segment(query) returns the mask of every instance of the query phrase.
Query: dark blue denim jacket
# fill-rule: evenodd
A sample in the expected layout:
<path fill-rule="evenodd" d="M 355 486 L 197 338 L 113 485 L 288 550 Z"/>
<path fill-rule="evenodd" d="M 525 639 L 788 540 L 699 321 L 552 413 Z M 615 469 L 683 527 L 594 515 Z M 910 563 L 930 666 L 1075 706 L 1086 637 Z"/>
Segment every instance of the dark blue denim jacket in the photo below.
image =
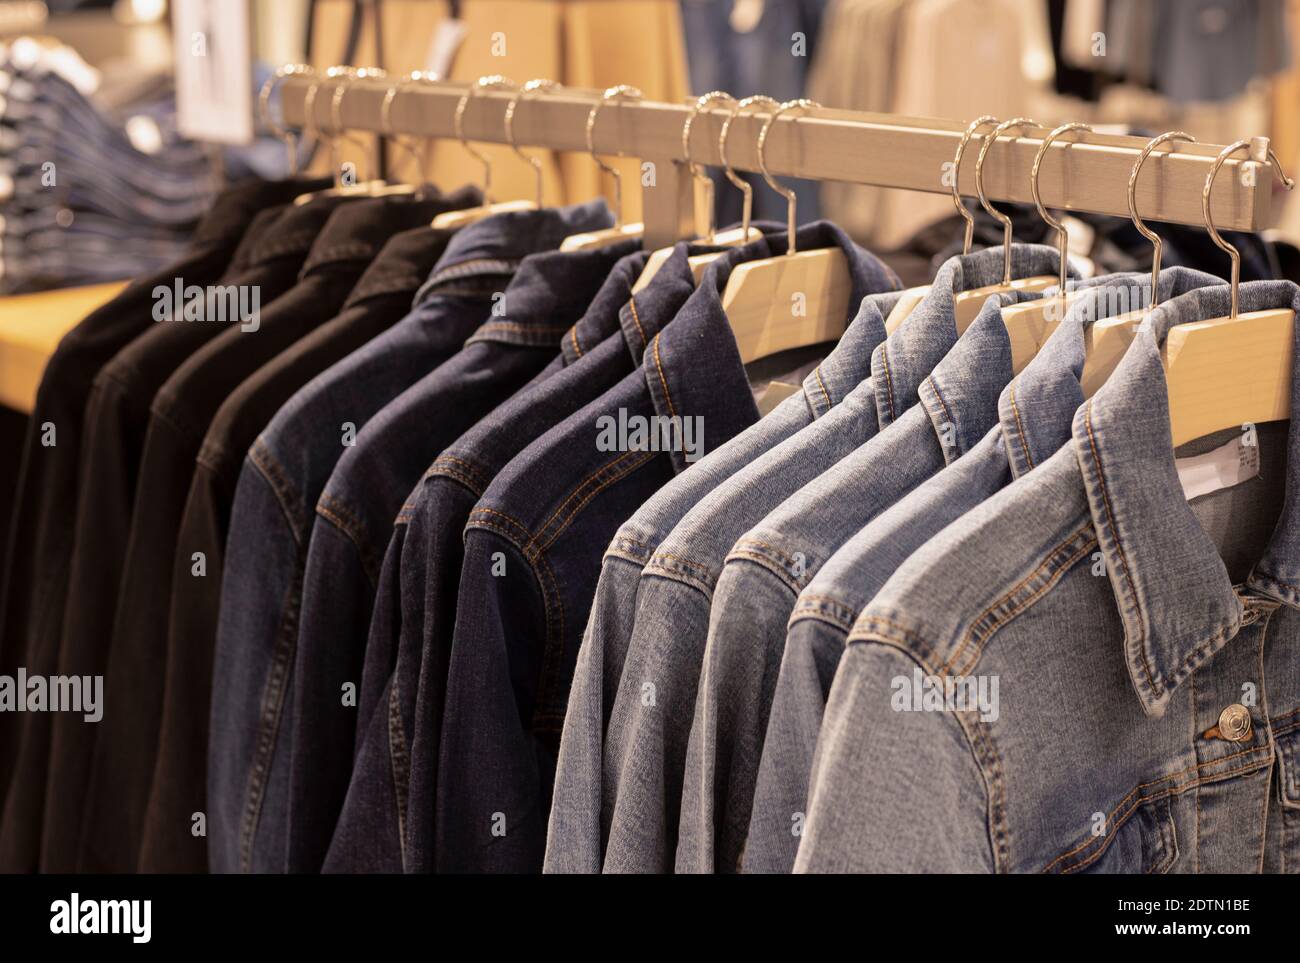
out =
<path fill-rule="evenodd" d="M 483 323 L 461 351 L 391 402 L 359 433 L 355 446 L 343 454 L 318 502 L 303 579 L 302 614 L 290 687 L 293 708 L 289 755 L 276 758 L 272 771 L 288 762 L 289 768 L 288 871 L 320 871 L 347 791 L 358 726 L 357 704 L 340 704 L 343 686 L 361 684 L 366 642 L 383 555 L 401 507 L 424 471 L 447 446 L 546 367 L 555 357 L 562 337 L 582 314 L 616 261 L 628 251 L 628 244 L 585 251 L 540 253 L 526 258 L 499 302 L 501 312 Z"/>
<path fill-rule="evenodd" d="M 437 457 L 400 511 L 383 564 L 367 643 L 359 702 L 357 754 L 346 799 L 325 865 L 325 871 L 401 871 L 422 862 L 402 858 L 407 835 L 426 836 L 415 824 L 432 826 L 432 807 L 408 807 L 412 781 L 420 785 L 416 793 L 427 798 L 435 775 L 446 669 L 462 562 L 462 532 L 473 506 L 497 472 L 531 440 L 607 390 L 633 369 L 636 360 L 621 336 L 619 318 L 649 255 L 636 250 L 617 261 L 583 316 L 560 341 L 561 354 L 530 384 L 487 415 Z"/>
<path fill-rule="evenodd" d="M 340 456 L 366 422 L 396 396 L 452 355 L 492 312 L 492 293 L 502 291 L 526 254 L 555 248 L 566 235 L 608 225 L 613 220 L 602 203 L 497 216 L 464 228 L 450 243 L 433 274 L 416 295 L 414 309 L 404 320 L 311 381 L 282 408 L 249 451 L 232 508 L 214 668 L 208 765 L 209 866 L 217 872 L 283 869 L 284 838 L 276 838 L 265 859 L 254 863 L 254 843 L 280 732 L 285 692 L 297 638 L 302 574 L 317 500 Z M 279 803 L 287 800 L 287 772 L 280 769 Z M 282 810 L 272 821 L 282 827 L 288 816 Z"/>
<path fill-rule="evenodd" d="M 1110 378 L 1074 414 L 1070 440 L 1050 458 L 935 536 L 898 568 L 854 624 L 830 694 L 813 772 L 808 819 L 794 868 L 799 871 L 1209 873 L 1287 871 L 1300 861 L 1300 616 L 1300 518 L 1292 504 L 1300 479 L 1300 420 L 1234 427 L 1179 450 L 1242 441 L 1257 448 L 1259 477 L 1187 500 L 1175 461 L 1162 348 L 1172 325 L 1228 316 L 1229 288 L 1215 284 L 1166 302 L 1148 316 Z M 1300 289 L 1289 281 L 1242 284 L 1240 311 L 1300 307 Z M 955 695 L 916 703 L 914 693 L 929 680 Z M 1291 390 L 1291 411 L 1300 405 L 1300 377 Z"/>
<path fill-rule="evenodd" d="M 540 870 L 556 753 L 577 652 L 605 546 L 619 524 L 651 494 L 688 465 L 684 444 L 640 445 L 629 436 L 607 444 L 610 421 L 628 428 L 691 424 L 709 452 L 757 420 L 757 410 L 720 299 L 733 266 L 750 258 L 783 254 L 786 238 L 775 234 L 721 255 L 675 318 L 657 334 L 638 329 L 633 337 L 647 336 L 640 370 L 528 447 L 499 474 L 475 508 L 468 524 L 444 712 L 434 820 L 434 867 L 441 871 Z M 838 243 L 843 235 L 823 223 L 805 228 L 799 241 L 809 247 Z M 493 558 L 505 566 L 505 576 L 492 575 Z M 858 278 L 870 274 L 858 260 Z M 639 321 L 634 298 L 631 321 Z"/>

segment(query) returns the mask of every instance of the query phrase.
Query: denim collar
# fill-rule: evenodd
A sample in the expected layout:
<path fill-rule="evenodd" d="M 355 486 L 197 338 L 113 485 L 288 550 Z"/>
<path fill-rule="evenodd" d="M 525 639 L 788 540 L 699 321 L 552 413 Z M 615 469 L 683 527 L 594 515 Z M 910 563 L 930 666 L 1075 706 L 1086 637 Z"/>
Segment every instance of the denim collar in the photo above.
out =
<path fill-rule="evenodd" d="M 1091 514 L 1125 630 L 1125 656 L 1133 686 L 1148 716 L 1162 715 L 1175 689 L 1257 615 L 1235 591 L 1215 546 L 1193 514 L 1179 482 L 1174 460 L 1162 349 L 1168 330 L 1175 325 L 1228 315 L 1230 293 L 1226 284 L 1198 288 L 1162 304 L 1145 319 L 1115 371 L 1074 416 L 1073 439 Z M 1286 505 L 1268 547 L 1246 584 L 1250 590 L 1300 609 L 1300 514 L 1292 509 L 1300 481 L 1300 418 L 1291 418 Z M 1300 286 L 1284 281 L 1260 281 L 1240 285 L 1240 312 L 1279 308 L 1300 309 Z M 1294 378 L 1291 410 L 1300 410 L 1300 378 Z"/>
<path fill-rule="evenodd" d="M 804 397 L 817 419 L 823 416 L 849 393 L 871 375 L 872 352 L 886 339 L 885 320 L 903 294 L 899 290 L 891 290 L 869 295 L 862 299 L 857 313 L 844 334 L 831 352 L 804 380 L 803 387 Z"/>
<path fill-rule="evenodd" d="M 335 210 L 321 229 L 300 272 L 301 279 L 346 262 L 370 262 L 394 234 L 430 222 L 437 214 L 466 205 L 471 196 L 463 192 L 458 192 L 450 197 L 435 196 L 420 198 L 412 195 L 354 199 Z M 327 199 L 320 199 L 304 206 L 309 208 Z"/>
<path fill-rule="evenodd" d="M 880 425 L 882 430 L 920 399 L 919 386 L 958 340 L 955 313 L 955 296 L 961 292 L 1002 282 L 1004 248 L 997 246 L 971 254 L 952 257 L 940 267 L 926 295 L 901 324 L 873 353 L 871 364 Z M 1058 273 L 1059 258 L 1055 250 L 1046 245 L 1012 245 L 1012 278 Z M 1037 298 L 1041 294 L 1014 290 L 997 296 L 1003 306 Z"/>
<path fill-rule="evenodd" d="M 639 245 L 639 241 L 630 239 L 604 247 L 580 251 L 567 252 L 556 250 L 529 255 L 524 259 L 499 300 L 494 298 L 493 314 L 476 331 L 465 344 L 488 341 L 535 347 L 558 346 L 562 337 L 589 306 L 614 265 Z"/>
<path fill-rule="evenodd" d="M 266 181 L 250 177 L 230 187 L 218 194 L 207 214 L 202 218 L 191 239 L 191 247 L 233 241 L 241 236 L 257 213 L 272 205 L 290 202 L 300 194 L 329 187 L 329 178 L 290 178 L 278 181 Z"/>
<path fill-rule="evenodd" d="M 649 251 L 637 250 L 622 257 L 611 269 L 582 316 L 564 336 L 560 344 L 565 364 L 572 364 L 593 347 L 619 331 L 622 323 L 620 316 L 632 297 L 632 290 L 650 256 Z"/>
<path fill-rule="evenodd" d="M 589 232 L 612 226 L 613 217 L 602 198 L 589 202 L 556 208 L 552 207 L 496 214 L 460 229 L 452 238 L 429 278 L 416 294 L 415 303 L 423 302 L 434 288 L 459 277 L 486 274 L 510 274 L 528 254 L 557 249 L 563 239 L 572 234 Z"/>
<path fill-rule="evenodd" d="M 918 400 L 928 415 L 941 445 L 946 464 L 950 464 L 981 440 L 997 420 L 999 394 L 1013 376 L 1010 340 L 1001 318 L 1001 307 L 997 300 L 989 298 L 971 324 L 917 387 Z"/>
<path fill-rule="evenodd" d="M 449 236 L 449 232 L 434 229 L 426 224 L 392 236 L 384 245 L 364 272 L 348 296 L 343 306 L 344 310 L 369 299 L 398 292 L 414 292 L 427 276 L 432 252 L 436 252 Z"/>
<path fill-rule="evenodd" d="M 1072 305 L 1043 346 L 1014 380 L 1006 386 L 999 401 L 999 415 L 1003 428 L 1003 436 L 1013 475 L 1019 477 L 1051 456 L 1070 440 L 1073 414 L 1085 400 L 1080 380 L 1086 358 L 1086 332 L 1093 322 L 1131 310 L 1143 310 L 1150 302 L 1150 272 L 1116 273 L 1080 281 L 1068 287 L 1084 292 Z M 1163 269 L 1158 279 L 1159 301 L 1166 301 L 1200 287 L 1224 283 L 1217 276 L 1183 267 Z M 1043 295 L 1049 298 L 1055 296 L 1055 287 Z"/>

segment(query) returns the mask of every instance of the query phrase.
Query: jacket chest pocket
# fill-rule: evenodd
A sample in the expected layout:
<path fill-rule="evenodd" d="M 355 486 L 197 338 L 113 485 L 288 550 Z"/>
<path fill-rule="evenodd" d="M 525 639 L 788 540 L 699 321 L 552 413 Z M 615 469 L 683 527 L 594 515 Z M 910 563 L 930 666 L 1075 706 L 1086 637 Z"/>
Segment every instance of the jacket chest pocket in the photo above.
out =
<path fill-rule="evenodd" d="M 1107 828 L 1106 832 L 1080 841 L 1047 866 L 1046 873 L 1156 874 L 1168 872 L 1177 858 L 1178 852 L 1171 797 L 1165 797 L 1141 804 L 1117 825 Z"/>

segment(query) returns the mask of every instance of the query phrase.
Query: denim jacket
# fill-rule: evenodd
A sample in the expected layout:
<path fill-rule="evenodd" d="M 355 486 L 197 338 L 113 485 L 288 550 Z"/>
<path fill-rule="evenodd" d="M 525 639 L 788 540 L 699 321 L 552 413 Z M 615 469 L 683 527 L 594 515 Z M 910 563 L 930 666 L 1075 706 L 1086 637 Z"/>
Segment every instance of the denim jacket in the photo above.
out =
<path fill-rule="evenodd" d="M 1259 476 L 1187 501 L 1175 461 L 1162 347 L 1172 325 L 1228 315 L 1229 289 L 1218 285 L 1195 290 L 1163 304 L 1146 319 L 1110 379 L 1075 412 L 1070 440 L 1055 455 L 931 539 L 899 568 L 856 621 L 833 685 L 814 763 L 809 816 L 795 871 L 1136 872 L 1280 872 L 1300 865 L 1300 799 L 1296 770 L 1300 731 L 1299 518 L 1289 504 L 1299 480 L 1300 422 L 1245 425 L 1184 446 L 1184 452 L 1230 442 L 1256 448 Z M 1300 307 L 1300 288 L 1290 282 L 1256 282 L 1241 286 L 1241 311 Z"/>
<path fill-rule="evenodd" d="M 884 320 L 896 301 L 897 280 L 889 269 L 855 245 L 833 224 L 812 224 L 800 230 L 799 247 L 838 245 L 848 258 L 853 287 L 851 304 L 863 305 L 830 355 L 804 379 L 802 391 L 784 400 L 771 413 L 705 457 L 653 495 L 618 529 L 605 554 L 580 652 L 565 720 L 545 868 L 547 872 L 599 872 L 604 838 L 601 828 L 601 766 L 603 737 L 630 638 L 638 582 L 643 566 L 663 538 L 696 502 L 752 460 L 831 410 L 869 373 L 871 351 L 884 337 Z"/>
<path fill-rule="evenodd" d="M 954 313 L 954 293 L 993 282 L 1001 278 L 1001 248 L 948 261 L 930 291 L 895 334 L 874 349 L 870 377 L 830 413 L 754 461 L 699 502 L 666 537 L 648 561 L 638 586 L 634 631 L 610 722 L 605 758 L 606 802 L 611 808 L 604 867 L 606 871 L 669 871 L 674 864 L 688 740 L 714 593 L 727 554 L 738 538 L 790 495 L 873 438 L 880 429 L 902 420 L 914 431 L 930 433 L 923 411 L 909 412 L 921 395 L 930 391 L 927 375 L 958 339 Z M 1018 274 L 1056 271 L 1056 253 L 1040 245 L 1014 248 L 1013 259 Z M 635 691 L 649 679 L 657 686 L 657 705 L 646 705 Z M 643 786 L 650 786 L 654 798 L 647 799 Z"/>
<path fill-rule="evenodd" d="M 781 626 L 756 685 L 743 680 L 737 667 L 722 661 L 709 688 L 732 713 L 725 725 L 716 725 L 717 760 L 730 759 L 723 811 L 716 815 L 720 836 L 733 832 L 749 811 L 747 791 L 753 791 L 752 815 L 744 835 L 744 869 L 748 872 L 791 872 L 806 808 L 807 781 L 826 696 L 853 620 L 897 566 L 934 534 L 1055 452 L 1068 439 L 1070 420 L 1081 397 L 1079 383 L 1084 360 L 1086 327 L 1099 318 L 1149 302 L 1149 275 L 1123 274 L 1077 282 L 1074 288 L 1118 288 L 1125 297 L 1084 297 L 1069 310 L 1049 339 L 999 397 L 997 424 L 966 454 L 859 529 L 854 515 L 889 472 L 883 466 L 861 463 L 853 474 L 843 473 L 847 460 L 774 511 L 732 551 L 737 565 L 755 565 L 743 546 L 772 546 L 789 554 L 804 553 L 803 578 L 775 570 L 753 571 L 747 589 L 783 611 Z M 1160 275 L 1161 300 L 1220 279 L 1183 268 L 1170 268 Z M 833 531 L 817 520 L 818 506 L 834 505 L 846 523 Z M 729 654 L 719 651 L 706 667 L 706 673 Z M 820 542 L 834 553 L 827 559 L 813 547 Z M 710 648 L 727 640 L 710 637 Z"/>
<path fill-rule="evenodd" d="M 348 441 L 388 402 L 456 352 L 493 310 L 492 293 L 502 291 L 526 254 L 555 248 L 567 234 L 608 225 L 612 219 L 603 205 L 584 204 L 568 208 L 514 213 L 486 219 L 457 231 L 430 277 L 417 292 L 409 316 L 312 380 L 281 408 L 249 451 L 233 501 L 215 656 L 208 759 L 209 866 L 216 872 L 281 871 L 284 839 L 269 847 L 268 858 L 254 865 L 254 844 L 280 733 L 286 687 L 297 638 L 302 578 L 316 503 Z M 284 800 L 288 785 L 276 790 Z"/>
<path fill-rule="evenodd" d="M 688 468 L 688 458 L 713 450 L 758 419 L 757 408 L 721 303 L 721 293 L 735 264 L 784 252 L 785 236 L 777 234 L 725 252 L 712 264 L 676 317 L 660 331 L 645 330 L 635 298 L 628 313 L 637 330 L 628 339 L 644 346 L 639 370 L 530 446 L 499 473 L 469 518 L 444 712 L 435 819 L 435 866 L 441 870 L 541 870 L 559 738 L 579 644 L 600 569 L 602 550 L 621 522 L 669 479 Z M 829 233 L 824 224 L 804 228 L 810 247 Z M 508 574 L 492 576 L 494 555 Z"/>

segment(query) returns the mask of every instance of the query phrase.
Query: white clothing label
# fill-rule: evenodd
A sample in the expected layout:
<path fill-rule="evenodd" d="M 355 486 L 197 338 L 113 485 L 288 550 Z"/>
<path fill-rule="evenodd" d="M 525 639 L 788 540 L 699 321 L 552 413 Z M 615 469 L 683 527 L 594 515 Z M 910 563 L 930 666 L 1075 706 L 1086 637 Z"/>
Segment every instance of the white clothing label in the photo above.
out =
<path fill-rule="evenodd" d="M 1244 433 L 1211 451 L 1199 455 L 1176 458 L 1175 464 L 1186 498 L 1190 500 L 1241 483 L 1259 475 L 1259 455 L 1258 442 L 1253 433 Z M 1255 444 L 1246 444 L 1248 439 Z"/>

